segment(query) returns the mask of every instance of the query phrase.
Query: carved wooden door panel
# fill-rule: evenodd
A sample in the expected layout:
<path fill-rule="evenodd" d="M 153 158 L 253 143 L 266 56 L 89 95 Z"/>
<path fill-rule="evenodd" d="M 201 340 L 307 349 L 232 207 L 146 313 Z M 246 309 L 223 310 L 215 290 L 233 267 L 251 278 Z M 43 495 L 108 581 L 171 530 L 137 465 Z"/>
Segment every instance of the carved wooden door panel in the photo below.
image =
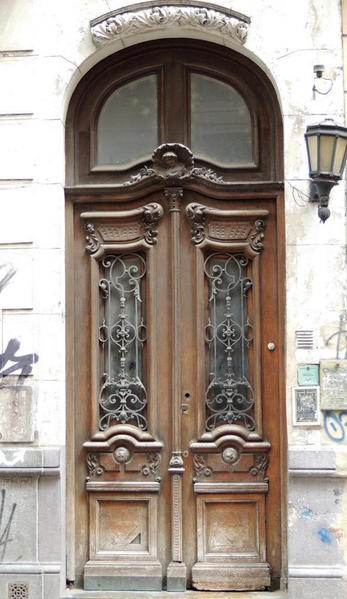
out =
<path fill-rule="evenodd" d="M 82 478 L 86 462 L 88 472 L 84 490 L 80 492 L 81 523 L 88 521 L 88 532 L 82 526 L 77 534 L 81 549 L 77 559 L 84 565 L 84 587 L 107 590 L 261 589 L 271 585 L 271 576 L 280 576 L 281 531 L 280 514 L 280 416 L 278 406 L 278 324 L 276 222 L 276 198 L 218 196 L 215 192 L 198 193 L 193 187 L 172 185 L 180 178 L 175 173 L 159 190 L 128 200 L 78 204 L 75 213 L 75 277 L 87 280 L 76 305 L 83 349 L 80 376 L 84 381 L 79 390 L 80 419 L 78 439 L 84 437 L 83 450 L 77 448 L 76 474 Z"/>

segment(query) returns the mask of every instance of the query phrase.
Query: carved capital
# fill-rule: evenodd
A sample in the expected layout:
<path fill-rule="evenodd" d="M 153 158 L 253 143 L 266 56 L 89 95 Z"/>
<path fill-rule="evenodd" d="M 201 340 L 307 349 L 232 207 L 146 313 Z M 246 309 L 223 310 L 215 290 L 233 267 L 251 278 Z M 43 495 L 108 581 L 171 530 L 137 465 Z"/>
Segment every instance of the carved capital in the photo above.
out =
<path fill-rule="evenodd" d="M 162 217 L 164 212 L 162 206 L 156 203 L 152 203 L 145 206 L 144 208 L 142 220 L 144 227 L 145 232 L 144 237 L 148 244 L 153 245 L 157 243 L 158 232 L 155 228 L 159 221 Z"/>
<path fill-rule="evenodd" d="M 183 195 L 183 189 L 174 187 L 164 188 L 164 194 L 169 203 L 169 212 L 179 212 L 180 210 L 180 200 L 182 199 Z"/>
<path fill-rule="evenodd" d="M 243 45 L 246 41 L 250 19 L 246 16 L 226 8 L 199 1 L 193 2 L 189 5 L 182 5 L 174 1 L 157 0 L 156 2 L 149 2 L 143 7 L 138 5 L 132 10 L 125 8 L 114 11 L 98 19 L 94 19 L 91 23 L 91 33 L 93 41 L 96 45 L 104 45 L 116 39 L 140 33 L 150 32 L 154 30 L 177 29 L 191 31 L 192 29 L 212 33 L 222 38 L 229 38 L 238 44 Z"/>
<path fill-rule="evenodd" d="M 182 474 L 185 470 L 182 455 L 180 451 L 174 451 L 171 456 L 169 464 L 169 468 L 168 471 L 173 474 Z"/>
<path fill-rule="evenodd" d="M 89 222 L 87 222 L 84 226 L 84 228 L 87 233 L 86 237 L 85 238 L 87 243 L 86 244 L 86 250 L 89 254 L 93 254 L 97 252 L 97 251 L 100 247 L 100 241 L 96 233 L 95 228 L 93 224 Z"/>

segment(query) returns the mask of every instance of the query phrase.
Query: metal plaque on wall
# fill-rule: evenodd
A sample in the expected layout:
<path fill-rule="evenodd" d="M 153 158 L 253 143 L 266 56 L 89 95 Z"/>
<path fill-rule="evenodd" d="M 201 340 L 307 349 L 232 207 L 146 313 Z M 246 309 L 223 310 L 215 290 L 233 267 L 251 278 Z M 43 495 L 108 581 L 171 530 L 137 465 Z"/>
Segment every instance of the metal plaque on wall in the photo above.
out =
<path fill-rule="evenodd" d="M 301 386 L 317 386 L 319 383 L 319 364 L 303 364 L 298 366 L 297 379 L 298 377 L 298 384 Z"/>
<path fill-rule="evenodd" d="M 320 360 L 320 376 L 321 398 L 321 409 L 326 410 L 345 410 L 347 407 L 347 359 L 337 359 L 335 360 Z"/>

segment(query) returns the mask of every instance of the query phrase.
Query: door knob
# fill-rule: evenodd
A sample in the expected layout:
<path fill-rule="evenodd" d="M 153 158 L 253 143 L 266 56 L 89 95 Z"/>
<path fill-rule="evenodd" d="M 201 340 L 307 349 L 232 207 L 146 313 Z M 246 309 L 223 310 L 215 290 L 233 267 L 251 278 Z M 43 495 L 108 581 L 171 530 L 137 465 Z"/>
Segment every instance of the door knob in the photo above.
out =
<path fill-rule="evenodd" d="M 267 346 L 269 351 L 274 351 L 276 346 L 275 347 L 275 343 L 273 342 L 269 342 Z"/>

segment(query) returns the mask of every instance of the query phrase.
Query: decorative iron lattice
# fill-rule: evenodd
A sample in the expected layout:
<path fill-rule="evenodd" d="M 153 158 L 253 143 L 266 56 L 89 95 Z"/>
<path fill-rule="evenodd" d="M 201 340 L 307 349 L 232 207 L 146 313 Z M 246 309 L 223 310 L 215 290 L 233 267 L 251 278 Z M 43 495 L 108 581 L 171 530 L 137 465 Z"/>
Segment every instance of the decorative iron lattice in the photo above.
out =
<path fill-rule="evenodd" d="M 205 274 L 208 280 L 209 294 L 208 302 L 209 308 L 209 318 L 205 330 L 205 338 L 209 348 L 210 381 L 205 394 L 206 408 L 206 430 L 210 431 L 223 424 L 241 424 L 249 430 L 255 430 L 255 422 L 253 417 L 254 393 L 248 377 L 248 353 L 249 347 L 253 340 L 253 327 L 248 317 L 248 293 L 252 286 L 252 281 L 248 275 L 250 261 L 246 256 L 222 252 L 210 254 L 205 261 Z"/>
<path fill-rule="evenodd" d="M 146 339 L 146 329 L 142 316 L 142 307 L 141 288 L 146 272 L 146 264 L 144 259 L 140 254 L 134 253 L 123 255 L 108 255 L 103 259 L 104 277 L 98 282 L 104 301 L 104 318 L 99 330 L 99 340 L 104 350 L 104 364 L 105 370 L 99 396 L 100 419 L 99 424 L 100 429 L 104 430 L 116 423 L 128 423 L 133 424 L 143 430 L 147 430 L 147 421 L 145 413 L 147 401 L 145 387 L 142 381 L 142 349 Z"/>
<path fill-rule="evenodd" d="M 16 583 L 9 583 L 8 586 L 8 599 L 28 599 L 29 595 L 29 589 L 28 584 L 19 582 L 14 582 Z"/>

